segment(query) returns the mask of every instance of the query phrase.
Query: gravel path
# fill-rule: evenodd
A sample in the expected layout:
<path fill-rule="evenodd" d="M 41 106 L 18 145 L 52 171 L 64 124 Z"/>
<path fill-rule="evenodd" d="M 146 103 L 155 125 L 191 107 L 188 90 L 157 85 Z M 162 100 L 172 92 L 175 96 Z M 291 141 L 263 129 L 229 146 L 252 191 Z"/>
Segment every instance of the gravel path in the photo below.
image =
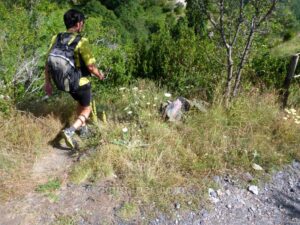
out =
<path fill-rule="evenodd" d="M 254 194 L 248 190 L 248 187 L 241 187 L 237 181 L 233 181 L 228 178 L 215 177 L 215 181 L 219 184 L 220 188 L 219 190 L 210 190 L 210 196 L 213 206 L 211 210 L 202 209 L 197 212 L 178 212 L 175 219 L 169 220 L 163 216 L 152 221 L 151 224 L 155 225 L 168 224 L 222 225 L 300 225 L 300 162 L 294 162 L 283 170 L 274 174 L 269 182 L 263 186 L 258 187 L 258 195 Z"/>
<path fill-rule="evenodd" d="M 85 225 L 108 224 L 130 225 L 135 224 L 143 224 L 160 225 L 164 224 L 209 225 L 261 225 L 291 225 L 300 224 L 300 163 L 295 161 L 290 165 L 286 166 L 283 170 L 273 175 L 265 185 L 259 185 L 257 190 L 250 192 L 245 180 L 252 179 L 251 174 L 245 174 L 243 183 L 230 177 L 215 177 L 214 180 L 220 186 L 218 190 L 208 189 L 211 203 L 211 209 L 209 210 L 203 208 L 196 211 L 184 211 L 179 204 L 172 209 L 170 209 L 172 217 L 161 215 L 151 221 L 147 221 L 141 216 L 137 219 L 133 221 L 125 221 L 121 219 L 118 213 L 123 204 L 131 198 L 124 193 L 118 193 L 112 187 L 119 186 L 116 179 L 112 178 L 97 184 L 72 185 L 65 182 L 59 191 L 55 195 L 55 200 L 44 194 L 35 192 L 30 193 L 21 199 L 11 201 L 4 204 L 0 205 L 0 225 L 19 225 L 74 224 Z M 51 175 L 59 176 L 66 180 L 67 171 L 60 168 L 69 168 L 73 162 L 65 153 L 55 150 L 34 165 L 32 175 L 34 179 L 38 178 L 43 180 Z"/>

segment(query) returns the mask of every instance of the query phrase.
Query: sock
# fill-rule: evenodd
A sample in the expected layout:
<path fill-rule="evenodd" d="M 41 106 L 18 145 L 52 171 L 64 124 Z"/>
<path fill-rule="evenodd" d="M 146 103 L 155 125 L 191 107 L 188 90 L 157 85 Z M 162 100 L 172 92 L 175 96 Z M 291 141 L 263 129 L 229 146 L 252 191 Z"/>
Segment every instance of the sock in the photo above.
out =
<path fill-rule="evenodd" d="M 72 126 L 68 128 L 69 131 L 73 133 L 73 131 L 74 133 L 76 129 L 75 128 L 75 127 Z"/>

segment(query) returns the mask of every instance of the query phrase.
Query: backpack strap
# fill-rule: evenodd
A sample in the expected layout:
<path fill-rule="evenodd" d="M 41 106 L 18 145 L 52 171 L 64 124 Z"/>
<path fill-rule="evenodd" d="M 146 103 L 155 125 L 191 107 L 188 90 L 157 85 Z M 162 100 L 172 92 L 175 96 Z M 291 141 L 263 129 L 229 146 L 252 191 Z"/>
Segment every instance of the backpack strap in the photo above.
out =
<path fill-rule="evenodd" d="M 69 44 L 69 47 L 73 49 L 75 49 L 77 45 L 80 41 L 82 37 L 81 36 L 79 33 L 72 42 L 72 43 Z"/>

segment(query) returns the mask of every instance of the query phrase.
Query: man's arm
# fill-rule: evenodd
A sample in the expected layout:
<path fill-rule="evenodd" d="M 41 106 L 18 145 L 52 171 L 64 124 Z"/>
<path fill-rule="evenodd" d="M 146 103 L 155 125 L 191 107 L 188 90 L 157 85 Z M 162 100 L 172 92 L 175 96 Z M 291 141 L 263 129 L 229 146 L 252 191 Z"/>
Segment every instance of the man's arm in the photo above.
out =
<path fill-rule="evenodd" d="M 88 71 L 97 77 L 101 80 L 105 80 L 103 79 L 105 78 L 103 73 L 101 73 L 95 65 L 96 64 L 91 64 L 87 66 Z"/>

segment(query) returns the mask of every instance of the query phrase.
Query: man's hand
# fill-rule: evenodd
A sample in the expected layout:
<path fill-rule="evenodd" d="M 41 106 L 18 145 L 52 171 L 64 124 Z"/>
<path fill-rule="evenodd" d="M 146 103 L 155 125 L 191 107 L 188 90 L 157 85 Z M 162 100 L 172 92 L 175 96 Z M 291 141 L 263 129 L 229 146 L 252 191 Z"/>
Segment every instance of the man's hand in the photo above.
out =
<path fill-rule="evenodd" d="M 52 84 L 49 82 L 45 82 L 44 89 L 47 95 L 50 96 L 52 95 Z"/>
<path fill-rule="evenodd" d="M 96 66 L 93 64 L 87 66 L 89 72 L 93 74 L 101 80 L 104 80 L 105 78 L 102 72 L 98 70 Z"/>
<path fill-rule="evenodd" d="M 100 80 L 104 80 L 105 78 L 104 74 L 100 71 L 99 72 L 99 78 Z"/>

